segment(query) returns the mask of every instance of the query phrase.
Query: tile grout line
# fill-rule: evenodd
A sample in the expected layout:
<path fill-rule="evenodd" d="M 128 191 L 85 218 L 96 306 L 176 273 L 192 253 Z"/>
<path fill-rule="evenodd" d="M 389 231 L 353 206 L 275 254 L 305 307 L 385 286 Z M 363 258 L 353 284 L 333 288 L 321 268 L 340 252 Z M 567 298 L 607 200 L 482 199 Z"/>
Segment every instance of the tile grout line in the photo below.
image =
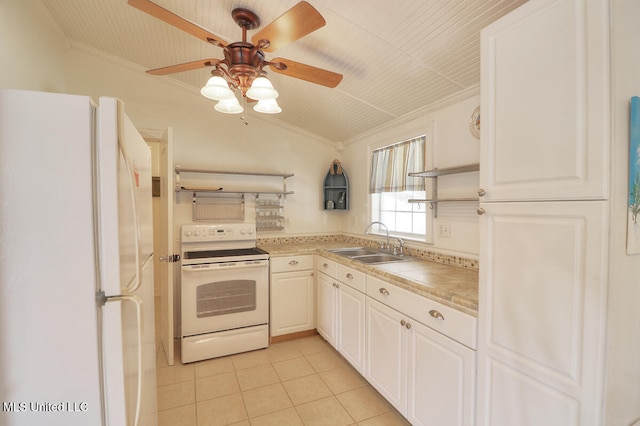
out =
<path fill-rule="evenodd" d="M 244 368 L 237 368 L 238 361 L 234 362 L 233 355 L 229 356 L 234 375 L 242 401 L 245 418 L 247 422 L 251 423 L 251 420 L 260 417 L 273 414 L 293 408 L 298 418 L 304 423 L 303 418 L 299 409 L 303 405 L 329 398 L 328 396 L 303 402 L 296 405 L 289 390 L 285 386 L 285 381 L 291 381 L 314 375 L 318 376 L 322 384 L 328 389 L 331 398 L 334 398 L 338 402 L 353 424 L 357 422 L 347 407 L 338 396 L 367 386 L 366 381 L 364 385 L 359 385 L 351 389 L 344 390 L 336 393 L 329 384 L 330 384 L 322 374 L 342 368 L 351 368 L 356 375 L 361 379 L 365 380 L 361 373 L 351 366 L 343 356 L 333 348 L 329 346 L 325 340 L 318 336 L 322 345 L 321 349 L 314 350 L 303 345 L 293 344 L 298 355 L 289 358 L 279 359 L 276 357 L 270 357 L 268 353 L 265 353 L 266 363 L 254 365 L 246 367 L 252 363 L 245 364 Z M 243 390 L 240 386 L 240 379 L 238 375 L 238 371 L 262 366 L 260 365 L 268 366 L 272 369 L 277 379 L 277 383 L 281 386 L 287 396 L 290 406 L 273 412 L 258 415 L 250 417 L 245 396 L 245 392 L 265 386 Z M 301 375 L 284 380 L 278 372 L 274 364 L 286 361 L 290 361 L 295 359 L 303 359 L 311 368 L 311 373 Z M 194 399 L 192 404 L 190 403 L 157 411 L 159 412 L 165 411 L 193 404 L 195 412 L 195 424 L 198 425 L 199 415 L 198 405 L 197 380 L 204 378 L 198 376 L 197 369 L 195 365 L 187 376 L 192 378 L 189 380 L 183 380 L 163 386 L 181 383 L 188 381 L 192 381 Z M 309 357 L 323 353 L 330 353 L 340 358 L 342 362 L 340 366 L 332 367 L 318 372 L 318 366 L 313 364 Z M 393 407 L 382 397 L 390 408 L 383 412 L 360 420 L 363 421 L 368 420 L 384 414 L 390 412 L 394 411 Z M 204 377 L 214 377 L 225 373 L 218 372 L 217 374 L 208 375 Z M 375 388 L 368 384 L 372 391 L 379 393 Z M 217 397 L 208 399 L 216 399 Z"/>

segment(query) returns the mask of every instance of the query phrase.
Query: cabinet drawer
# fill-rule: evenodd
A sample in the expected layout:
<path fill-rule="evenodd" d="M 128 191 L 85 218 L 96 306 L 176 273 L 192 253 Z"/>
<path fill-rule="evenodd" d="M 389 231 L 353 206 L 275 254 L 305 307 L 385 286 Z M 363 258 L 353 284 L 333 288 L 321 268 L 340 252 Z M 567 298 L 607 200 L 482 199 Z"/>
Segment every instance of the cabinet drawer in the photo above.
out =
<path fill-rule="evenodd" d="M 435 330 L 475 350 L 477 346 L 477 318 L 457 310 L 374 277 L 368 277 L 367 292 L 368 296 L 385 304 Z"/>
<path fill-rule="evenodd" d="M 337 263 L 331 260 L 321 257 L 317 257 L 317 263 L 316 267 L 319 272 L 322 272 L 335 279 L 337 275 Z"/>
<path fill-rule="evenodd" d="M 299 256 L 290 256 L 270 258 L 270 262 L 271 272 L 274 273 L 284 272 L 313 269 L 314 263 L 313 261 L 314 257 L 313 255 L 303 255 Z"/>
<path fill-rule="evenodd" d="M 353 288 L 363 293 L 365 293 L 366 274 L 340 264 L 337 264 L 337 274 L 336 278 L 341 282 L 348 285 Z"/>

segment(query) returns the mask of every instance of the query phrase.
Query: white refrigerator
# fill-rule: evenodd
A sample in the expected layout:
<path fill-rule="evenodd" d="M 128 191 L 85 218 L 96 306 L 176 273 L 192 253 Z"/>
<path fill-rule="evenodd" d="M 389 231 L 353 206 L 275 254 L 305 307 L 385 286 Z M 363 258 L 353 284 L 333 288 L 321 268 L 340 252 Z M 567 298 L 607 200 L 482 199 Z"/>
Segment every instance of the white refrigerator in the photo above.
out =
<path fill-rule="evenodd" d="M 152 242 L 151 151 L 124 112 L 122 101 L 100 97 L 98 106 L 88 97 L 71 95 L 0 89 L 0 405 L 0 425 L 153 425 L 157 423 Z"/>

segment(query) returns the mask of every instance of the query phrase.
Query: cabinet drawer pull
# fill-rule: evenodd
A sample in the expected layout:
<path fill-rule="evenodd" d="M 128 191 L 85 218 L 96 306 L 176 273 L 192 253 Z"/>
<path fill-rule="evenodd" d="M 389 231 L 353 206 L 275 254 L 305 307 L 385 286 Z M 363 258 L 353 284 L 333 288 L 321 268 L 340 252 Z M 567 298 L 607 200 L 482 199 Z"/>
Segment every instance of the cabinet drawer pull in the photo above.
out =
<path fill-rule="evenodd" d="M 296 260 L 292 260 L 288 263 L 293 266 L 294 266 L 298 264 L 299 262 Z"/>
<path fill-rule="evenodd" d="M 436 319 L 440 320 L 444 320 L 444 317 L 439 311 L 435 310 L 430 310 L 429 313 L 429 315 Z"/>
<path fill-rule="evenodd" d="M 384 295 L 389 295 L 389 293 L 387 289 L 385 288 L 381 288 L 380 287 L 379 292 Z"/>
<path fill-rule="evenodd" d="M 347 273 L 346 276 L 348 279 L 352 279 L 354 278 L 352 274 L 351 273 Z"/>

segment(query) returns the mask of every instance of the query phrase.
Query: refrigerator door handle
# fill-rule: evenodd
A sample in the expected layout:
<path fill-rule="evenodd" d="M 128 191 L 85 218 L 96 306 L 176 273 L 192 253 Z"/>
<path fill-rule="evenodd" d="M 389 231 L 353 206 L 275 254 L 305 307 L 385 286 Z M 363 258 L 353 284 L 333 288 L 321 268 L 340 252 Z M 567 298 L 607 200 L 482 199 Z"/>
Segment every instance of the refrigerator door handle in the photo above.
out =
<path fill-rule="evenodd" d="M 129 293 L 133 293 L 139 289 L 142 284 L 141 274 L 142 276 L 142 266 L 140 258 L 141 256 L 140 241 L 141 237 L 140 232 L 140 222 L 137 209 L 135 195 L 135 184 L 133 175 L 134 171 L 130 167 L 127 154 L 122 146 L 119 146 L 120 154 L 123 158 L 127 170 L 127 174 L 129 178 L 129 189 L 131 200 L 131 204 L 134 216 L 135 224 L 135 248 L 136 270 L 136 275 L 132 286 L 124 288 L 125 291 Z"/>
<path fill-rule="evenodd" d="M 138 384 L 137 389 L 135 415 L 135 420 L 134 425 L 138 425 L 140 416 L 141 409 L 143 372 L 143 340 L 142 307 L 142 302 L 140 298 L 134 295 L 119 295 L 115 296 L 109 296 L 105 298 L 104 302 L 121 302 L 128 301 L 133 303 L 136 307 L 137 327 L 138 353 L 137 351 L 137 368 L 138 366 L 137 379 Z"/>

